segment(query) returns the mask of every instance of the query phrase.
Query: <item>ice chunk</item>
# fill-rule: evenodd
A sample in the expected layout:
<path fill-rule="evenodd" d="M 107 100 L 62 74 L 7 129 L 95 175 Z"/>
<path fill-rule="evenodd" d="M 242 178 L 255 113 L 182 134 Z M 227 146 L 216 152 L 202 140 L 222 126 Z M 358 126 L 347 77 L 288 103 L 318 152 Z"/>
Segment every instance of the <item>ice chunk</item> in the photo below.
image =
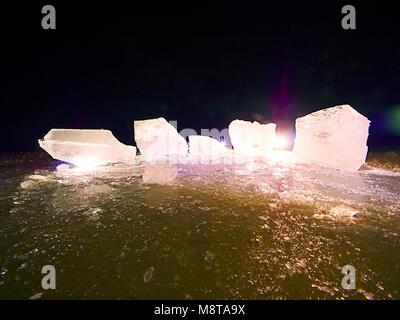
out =
<path fill-rule="evenodd" d="M 42 298 L 43 294 L 42 292 L 38 293 L 37 293 L 33 295 L 28 299 L 30 300 L 37 300 Z"/>
<path fill-rule="evenodd" d="M 353 208 L 346 205 L 340 205 L 331 209 L 330 212 L 332 214 L 339 217 L 353 217 L 359 214 L 359 211 Z"/>
<path fill-rule="evenodd" d="M 168 164 L 152 164 L 146 166 L 143 175 L 143 182 L 149 184 L 158 184 L 162 185 L 169 184 L 173 182 L 177 176 L 177 170 L 175 167 L 167 165 Z"/>
<path fill-rule="evenodd" d="M 136 147 L 125 145 L 118 141 L 109 130 L 81 129 L 51 129 L 44 138 L 39 140 L 40 147 L 47 151 L 53 158 L 73 164 L 84 169 L 89 169 L 98 165 L 102 165 L 121 162 L 130 164 L 134 163 L 136 154 Z"/>
<path fill-rule="evenodd" d="M 223 155 L 226 149 L 224 145 L 216 139 L 207 136 L 193 135 L 189 137 L 189 152 L 191 156 L 196 157 L 196 159 L 200 159 L 201 163 L 207 163 L 213 160 L 218 158 Z"/>
<path fill-rule="evenodd" d="M 163 118 L 159 118 L 155 119 L 134 121 L 134 130 L 136 145 L 146 161 L 155 161 L 168 158 L 170 156 L 185 156 L 188 152 L 188 146 L 185 139 L 178 133 L 174 127 Z"/>
<path fill-rule="evenodd" d="M 357 171 L 365 161 L 368 149 L 366 145 L 368 136 L 368 132 L 370 121 L 365 117 L 348 105 L 341 105 L 318 111 L 297 119 L 296 122 L 296 137 L 293 152 L 294 158 L 296 162 L 315 164 L 322 166 L 339 169 L 352 170 Z"/>
<path fill-rule="evenodd" d="M 33 180 L 26 180 L 20 183 L 21 188 L 25 189 L 30 188 L 36 184 L 37 183 Z"/>
<path fill-rule="evenodd" d="M 235 153 L 247 156 L 267 156 L 272 150 L 275 137 L 275 131 L 276 125 L 273 123 L 265 124 L 261 124 L 257 122 L 253 122 L 240 120 L 233 120 L 229 126 L 229 133 L 232 145 L 234 149 Z"/>

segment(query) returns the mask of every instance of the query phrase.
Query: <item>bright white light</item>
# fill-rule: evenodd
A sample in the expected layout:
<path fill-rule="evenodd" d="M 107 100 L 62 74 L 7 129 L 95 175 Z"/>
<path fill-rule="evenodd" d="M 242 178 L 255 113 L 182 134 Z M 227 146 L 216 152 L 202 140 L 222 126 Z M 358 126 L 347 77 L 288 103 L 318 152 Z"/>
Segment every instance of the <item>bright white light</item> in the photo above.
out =
<path fill-rule="evenodd" d="M 274 162 L 288 162 L 290 161 L 291 151 L 277 150 L 273 150 L 268 156 L 269 159 Z"/>
<path fill-rule="evenodd" d="M 74 164 L 76 165 L 79 170 L 84 171 L 89 171 L 93 170 L 100 164 L 98 160 L 97 159 L 92 157 L 87 157 L 89 158 L 79 158 L 74 160 Z"/>
<path fill-rule="evenodd" d="M 273 141 L 273 148 L 276 149 L 283 149 L 288 146 L 288 142 L 287 138 L 280 136 L 276 136 Z"/>

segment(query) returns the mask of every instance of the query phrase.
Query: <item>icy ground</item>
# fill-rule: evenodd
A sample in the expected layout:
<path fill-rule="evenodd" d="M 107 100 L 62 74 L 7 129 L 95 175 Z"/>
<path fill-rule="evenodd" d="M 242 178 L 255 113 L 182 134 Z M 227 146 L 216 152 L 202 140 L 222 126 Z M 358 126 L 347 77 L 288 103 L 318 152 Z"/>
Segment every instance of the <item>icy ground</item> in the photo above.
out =
<path fill-rule="evenodd" d="M 367 299 L 400 298 L 400 156 L 392 153 L 371 157 L 358 173 L 271 162 L 255 161 L 241 165 L 177 165 L 177 178 L 170 185 L 144 184 L 141 178 L 147 167 L 139 158 L 136 165 L 117 165 L 90 172 L 76 170 L 54 171 L 60 163 L 40 154 L 7 155 L 0 158 L 0 298 L 111 298 L 181 298 L 185 299 L 214 298 L 282 299 L 303 298 L 330 299 L 353 298 Z M 57 291 L 45 291 L 40 287 L 42 265 L 54 265 L 57 271 Z M 356 290 L 348 291 L 341 288 L 341 268 L 350 263 L 357 271 Z"/>

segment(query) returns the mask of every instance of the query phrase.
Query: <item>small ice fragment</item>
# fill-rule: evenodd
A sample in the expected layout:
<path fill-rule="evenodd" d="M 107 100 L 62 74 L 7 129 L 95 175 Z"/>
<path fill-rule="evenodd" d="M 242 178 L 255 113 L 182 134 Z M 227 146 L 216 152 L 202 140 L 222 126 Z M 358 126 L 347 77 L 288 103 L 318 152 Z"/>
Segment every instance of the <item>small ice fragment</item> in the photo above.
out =
<path fill-rule="evenodd" d="M 143 175 L 143 182 L 149 184 L 158 184 L 162 185 L 169 184 L 173 182 L 177 176 L 177 170 L 175 167 L 167 165 L 168 164 L 153 164 L 155 165 L 150 165 L 146 166 Z"/>
<path fill-rule="evenodd" d="M 340 205 L 331 209 L 330 212 L 332 214 L 339 217 L 353 217 L 359 214 L 360 212 L 357 210 L 346 205 Z"/>
<path fill-rule="evenodd" d="M 170 156 L 185 156 L 188 152 L 188 146 L 185 139 L 177 131 L 174 127 L 163 118 L 159 118 L 155 119 L 134 121 L 134 132 L 136 145 L 146 161 L 155 161 L 168 158 Z"/>
<path fill-rule="evenodd" d="M 33 180 L 26 180 L 20 183 L 21 188 L 25 189 L 30 188 L 36 184 L 37 183 Z"/>
<path fill-rule="evenodd" d="M 92 214 L 96 214 L 102 211 L 102 209 L 100 208 L 93 208 L 92 210 Z"/>
<path fill-rule="evenodd" d="M 44 176 L 40 175 L 30 175 L 28 178 L 32 180 L 39 181 L 44 181 L 48 180 L 48 178 Z"/>
<path fill-rule="evenodd" d="M 33 295 L 28 299 L 31 300 L 36 300 L 40 299 L 43 295 L 43 293 L 38 293 Z"/>
<path fill-rule="evenodd" d="M 275 132 L 276 124 L 272 123 L 266 124 L 261 124 L 257 122 L 253 122 L 240 120 L 233 120 L 229 126 L 229 133 L 231 142 L 235 153 L 247 156 L 267 156 L 272 150 L 275 137 Z"/>
<path fill-rule="evenodd" d="M 65 164 L 61 164 L 57 166 L 56 169 L 59 172 L 65 172 L 71 169 L 69 165 Z"/>
<path fill-rule="evenodd" d="M 89 220 L 95 221 L 99 219 L 100 217 L 99 213 L 103 210 L 100 208 L 90 208 L 90 209 L 85 212 L 85 213 L 89 218 Z"/>
<path fill-rule="evenodd" d="M 195 157 L 200 159 L 201 163 L 206 163 L 223 155 L 226 149 L 223 144 L 222 144 L 217 140 L 207 136 L 193 135 L 189 137 L 189 152 L 191 156 Z"/>
<path fill-rule="evenodd" d="M 81 129 L 51 129 L 44 138 L 39 140 L 39 145 L 55 159 L 64 161 L 85 169 L 100 165 L 104 165 L 112 163 L 118 163 L 120 162 L 130 164 L 134 163 L 136 154 L 136 147 L 125 145 L 117 140 L 109 130 Z"/>
<path fill-rule="evenodd" d="M 143 279 L 144 279 L 144 283 L 146 283 L 150 281 L 152 279 L 154 271 L 154 267 L 153 266 L 149 268 L 148 268 L 144 274 Z"/>
<path fill-rule="evenodd" d="M 307 115 L 296 120 L 296 137 L 293 150 L 293 154 L 295 161 L 302 163 L 316 164 L 321 166 L 354 171 L 358 170 L 365 161 L 368 149 L 366 145 L 368 136 L 368 132 L 370 121 L 365 117 L 359 113 L 349 105 L 340 105 L 315 112 Z"/>

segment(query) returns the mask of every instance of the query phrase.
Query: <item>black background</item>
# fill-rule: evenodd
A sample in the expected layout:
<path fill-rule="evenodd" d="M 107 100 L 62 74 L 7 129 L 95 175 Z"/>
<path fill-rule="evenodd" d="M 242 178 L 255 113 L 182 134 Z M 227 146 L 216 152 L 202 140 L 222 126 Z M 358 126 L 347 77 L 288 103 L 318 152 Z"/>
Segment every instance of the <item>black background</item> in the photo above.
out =
<path fill-rule="evenodd" d="M 118 2 L 30 1 L 25 3 L 1 4 L 1 78 L 0 91 L 2 152 L 38 150 L 37 139 L 42 137 L 53 127 L 76 128 L 106 128 L 112 130 L 116 137 L 124 143 L 133 144 L 133 120 L 160 117 L 178 121 L 178 129 L 187 128 L 226 128 L 231 121 L 237 118 L 277 123 L 279 132 L 293 132 L 295 118 L 328 106 L 348 103 L 371 120 L 369 150 L 396 149 L 400 147 L 400 99 L 399 95 L 400 77 L 399 11 L 393 2 L 384 1 L 374 2 L 311 1 L 215 2 Z M 342 30 L 341 25 L 341 7 L 346 4 L 353 4 L 357 11 L 357 30 Z M 41 26 L 41 7 L 50 3 L 56 7 L 57 30 L 43 30 Z"/>

